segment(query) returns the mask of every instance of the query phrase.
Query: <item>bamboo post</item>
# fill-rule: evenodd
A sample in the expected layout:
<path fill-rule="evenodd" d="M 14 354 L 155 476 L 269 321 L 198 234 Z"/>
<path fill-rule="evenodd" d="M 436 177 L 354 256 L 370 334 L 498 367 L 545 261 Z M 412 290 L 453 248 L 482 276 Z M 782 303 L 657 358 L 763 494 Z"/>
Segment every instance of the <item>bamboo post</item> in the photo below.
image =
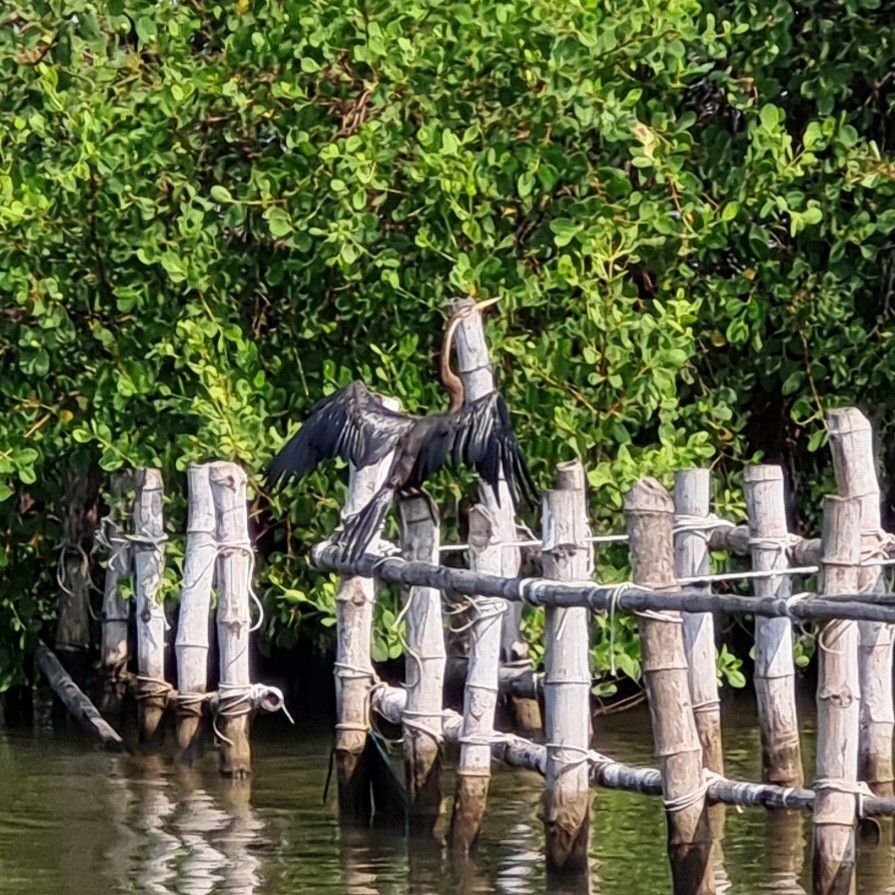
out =
<path fill-rule="evenodd" d="M 57 572 L 59 588 L 55 637 L 55 649 L 64 667 L 78 681 L 83 683 L 87 670 L 87 653 L 90 647 L 90 607 L 89 598 L 91 581 L 89 556 L 96 528 L 100 481 L 97 471 L 91 467 L 87 471 L 72 469 L 68 475 L 66 516 L 63 525 L 63 544 Z"/>
<path fill-rule="evenodd" d="M 210 464 L 209 477 L 216 519 L 217 557 L 216 566 L 218 599 L 216 625 L 219 654 L 219 676 L 216 726 L 221 738 L 220 771 L 226 777 L 244 778 L 251 774 L 250 714 L 252 706 L 248 695 L 251 689 L 250 642 L 250 595 L 253 555 L 251 543 L 248 537 L 247 478 L 245 471 L 236 463 L 220 461 Z"/>
<path fill-rule="evenodd" d="M 152 745 L 161 740 L 163 713 L 172 688 L 165 678 L 166 621 L 163 607 L 159 599 L 165 565 L 164 546 L 167 539 L 164 531 L 163 508 L 163 479 L 159 469 L 141 469 L 136 472 L 133 539 L 137 630 L 138 673 L 137 678 L 138 719 L 140 742 Z"/>
<path fill-rule="evenodd" d="M 668 847 L 675 895 L 711 895 L 715 890 L 712 874 L 712 837 L 706 803 L 701 748 L 693 714 L 686 659 L 679 613 L 667 612 L 641 614 L 639 623 L 643 657 L 643 671 L 665 801 L 668 827 Z M 676 589 L 673 540 L 673 501 L 659 482 L 650 477 L 636 483 L 625 499 L 625 513 L 630 542 L 633 581 L 637 584 L 658 591 Z"/>
<path fill-rule="evenodd" d="M 687 613 L 682 616 L 683 641 L 689 668 L 689 682 L 697 731 L 703 751 L 704 766 L 714 773 L 723 774 L 724 768 L 719 697 L 716 666 L 714 621 L 712 613 Z M 710 570 L 707 531 L 694 528 L 695 520 L 709 517 L 711 473 L 708 469 L 689 469 L 676 472 L 674 498 L 677 525 L 680 529 L 675 535 L 675 568 L 678 578 L 709 574 Z"/>
<path fill-rule="evenodd" d="M 817 778 L 815 782 L 813 888 L 815 895 L 847 895 L 854 892 L 856 804 L 860 714 L 858 655 L 858 625 L 854 622 L 837 620 L 826 623 L 818 636 L 819 672 L 817 695 Z M 861 543 L 861 501 L 857 498 L 837 497 L 825 498 L 823 523 L 822 592 L 829 595 L 853 592 L 858 584 Z"/>
<path fill-rule="evenodd" d="M 470 636 L 470 653 L 468 671 L 464 692 L 463 725 L 451 827 L 451 845 L 456 852 L 467 854 L 477 839 L 485 811 L 491 775 L 490 767 L 501 638 L 501 620 L 507 604 L 500 599 L 475 597 Z M 469 514 L 469 539 L 472 567 L 475 571 L 501 574 L 501 547 L 497 545 L 496 528 L 493 518 L 483 505 L 476 504 Z"/>
<path fill-rule="evenodd" d="M 466 403 L 471 403 L 493 392 L 496 387 L 481 315 L 477 313 L 467 316 L 458 328 L 456 337 L 457 371 L 463 383 Z M 513 544 L 518 538 L 514 507 L 508 486 L 501 472 L 497 496 L 485 482 L 479 482 L 479 500 L 492 517 L 496 541 Z M 528 646 L 521 633 L 522 606 L 510 604 L 506 607 L 501 626 L 501 664 L 527 665 L 529 658 Z M 511 697 L 510 702 L 516 724 L 519 728 L 534 729 L 541 727 L 540 709 L 536 700 Z M 495 572 L 511 579 L 519 574 L 520 554 L 518 547 L 505 546 L 500 552 L 500 564 Z M 452 303 L 452 311 L 471 303 L 473 299 L 463 299 Z"/>
<path fill-rule="evenodd" d="M 431 836 L 441 811 L 442 785 L 440 752 L 442 739 L 442 705 L 446 659 L 440 590 L 424 587 L 410 587 L 406 596 L 406 676 L 407 704 L 403 713 L 405 770 L 409 797 L 409 830 L 412 835 Z M 408 560 L 423 560 L 437 564 L 439 560 L 439 531 L 437 513 L 430 497 L 422 495 L 402 499 L 400 503 L 402 553 Z"/>
<path fill-rule="evenodd" d="M 791 621 L 786 618 L 764 618 L 755 616 L 755 659 L 754 676 L 762 750 L 762 781 L 799 788 L 803 782 L 803 775 L 797 710 Z M 753 569 L 758 571 L 785 570 L 789 565 L 786 548 L 789 537 L 786 518 L 783 470 L 777 465 L 756 465 L 745 469 L 745 488 Z M 782 575 L 778 577 L 756 578 L 753 583 L 755 597 L 789 598 L 791 592 L 791 577 Z"/>
<path fill-rule="evenodd" d="M 546 766 L 545 830 L 548 871 L 576 874 L 586 874 L 588 867 L 590 784 L 587 757 L 591 738 L 590 713 L 589 611 L 585 608 L 553 608 L 546 609 L 545 702 Z M 558 466 L 556 488 L 544 495 L 544 523 L 543 560 L 545 577 L 560 580 L 580 580 L 590 577 L 590 550 L 585 493 L 585 473 L 580 461 Z"/>
<path fill-rule="evenodd" d="M 867 782 L 873 792 L 882 796 L 893 796 L 893 731 L 894 727 L 892 667 L 893 647 L 893 626 L 881 623 L 862 621 L 858 623 L 861 708 L 858 778 Z M 873 448 L 873 433 L 870 421 L 856 408 L 851 407 L 832 411 L 828 415 L 831 448 L 839 496 L 859 499 L 861 506 L 862 557 L 871 562 L 889 556 L 882 546 L 884 535 L 881 528 L 880 493 Z M 861 569 L 858 581 L 859 593 L 883 592 L 884 583 L 879 566 L 868 565 Z"/>
<path fill-rule="evenodd" d="M 336 598 L 337 651 L 335 665 L 336 712 L 337 716 L 334 747 L 338 785 L 339 818 L 342 823 L 366 825 L 370 822 L 372 814 L 370 763 L 364 759 L 370 725 L 369 705 L 370 694 L 375 678 L 371 653 L 373 615 L 377 585 L 373 578 L 354 575 L 342 577 Z M 342 518 L 346 519 L 360 511 L 373 497 L 385 480 L 394 455 L 390 452 L 383 460 L 360 469 L 351 467 L 347 500 L 342 511 Z M 399 410 L 400 404 L 395 398 L 385 397 L 382 402 L 390 409 Z M 367 553 L 379 552 L 378 537 L 373 537 Z"/>
<path fill-rule="evenodd" d="M 218 551 L 216 537 L 215 507 L 210 478 L 211 464 L 191 465 L 188 471 L 188 513 L 186 545 L 176 643 L 178 690 L 176 699 L 177 721 L 177 745 L 182 759 L 191 760 L 198 752 L 203 706 L 207 687 L 210 615 L 212 587 Z"/>
<path fill-rule="evenodd" d="M 129 656 L 128 627 L 131 601 L 122 598 L 120 580 L 128 575 L 131 565 L 131 550 L 129 541 L 125 534 L 123 523 L 128 511 L 125 494 L 134 487 L 133 474 L 114 474 L 111 478 L 108 515 L 101 521 L 101 529 L 97 536 L 109 554 L 105 573 L 102 612 L 101 655 L 100 659 L 103 678 L 103 690 L 100 707 L 105 714 L 120 715 L 127 688 L 127 668 Z"/>

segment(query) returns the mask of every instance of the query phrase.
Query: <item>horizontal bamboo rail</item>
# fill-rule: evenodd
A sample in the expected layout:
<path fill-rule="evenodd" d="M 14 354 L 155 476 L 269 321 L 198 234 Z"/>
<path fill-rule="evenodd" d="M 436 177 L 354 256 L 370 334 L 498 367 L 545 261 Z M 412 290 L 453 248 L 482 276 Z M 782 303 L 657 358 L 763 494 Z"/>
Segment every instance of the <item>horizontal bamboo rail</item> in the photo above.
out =
<path fill-rule="evenodd" d="M 813 790 L 801 787 L 791 788 L 773 784 L 742 782 L 707 773 L 707 794 L 710 801 L 731 805 L 787 809 L 813 810 L 815 796 Z M 650 795 L 663 795 L 659 770 L 634 766 L 615 761 L 601 753 L 591 752 L 588 756 L 591 784 L 605 788 L 639 792 Z M 545 775 L 547 748 L 515 734 L 499 732 L 494 734 L 491 745 L 492 759 L 511 767 L 518 767 Z M 406 692 L 400 688 L 380 684 L 371 695 L 371 707 L 374 712 L 393 724 L 400 725 L 406 701 Z M 895 816 L 895 799 L 868 795 L 860 795 L 860 809 L 862 816 Z M 462 715 L 449 709 L 443 711 L 443 735 L 446 742 L 457 743 L 462 732 Z"/>
<path fill-rule="evenodd" d="M 586 607 L 594 611 L 642 612 L 667 610 L 690 612 L 721 611 L 730 614 L 751 614 L 766 617 L 785 617 L 795 620 L 859 620 L 895 623 L 895 594 L 843 594 L 786 598 L 741 596 L 701 591 L 662 592 L 638 587 L 626 582 L 616 585 L 602 585 L 589 582 L 562 583 L 542 578 L 507 578 L 394 557 L 383 558 L 366 553 L 354 563 L 346 563 L 335 545 L 326 542 L 314 546 L 311 559 L 318 570 L 360 575 L 390 583 L 434 587 L 468 596 L 492 597 L 539 606 Z"/>

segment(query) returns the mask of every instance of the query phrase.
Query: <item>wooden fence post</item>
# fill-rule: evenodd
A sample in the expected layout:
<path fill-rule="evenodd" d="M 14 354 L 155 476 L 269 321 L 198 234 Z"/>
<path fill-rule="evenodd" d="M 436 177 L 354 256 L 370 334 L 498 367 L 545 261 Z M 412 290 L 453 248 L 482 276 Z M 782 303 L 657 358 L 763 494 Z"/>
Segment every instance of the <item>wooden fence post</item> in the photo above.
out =
<path fill-rule="evenodd" d="M 667 813 L 669 854 L 675 895 L 713 895 L 715 888 L 712 873 L 712 837 L 706 802 L 701 748 L 694 720 L 679 612 L 641 613 L 639 624 L 642 644 L 644 681 L 652 720 L 653 732 Z M 674 502 L 656 479 L 646 478 L 635 484 L 625 499 L 625 514 L 630 543 L 633 580 L 637 584 L 656 590 L 677 590 L 674 568 L 673 528 Z"/>
<path fill-rule="evenodd" d="M 128 513 L 125 494 L 134 487 L 133 474 L 112 474 L 108 501 L 110 510 L 101 522 L 101 529 L 97 537 L 108 553 L 102 609 L 101 666 L 103 677 L 103 690 L 100 705 L 101 712 L 111 715 L 120 715 L 127 689 L 129 649 L 128 626 L 131 601 L 122 599 L 120 581 L 129 574 L 131 566 L 131 547 L 124 530 L 124 520 Z"/>
<path fill-rule="evenodd" d="M 133 551 L 134 555 L 138 666 L 137 688 L 139 737 L 143 744 L 156 745 L 161 741 L 163 715 L 172 687 L 165 679 L 165 650 L 167 635 L 167 624 L 162 603 L 159 599 L 165 564 L 164 546 L 167 539 L 164 529 L 163 508 L 164 487 L 161 470 L 148 468 L 137 470 L 135 486 Z"/>
<path fill-rule="evenodd" d="M 826 623 L 818 635 L 819 669 L 817 696 L 817 778 L 815 782 L 813 888 L 815 895 L 848 895 L 854 891 L 856 802 L 860 712 L 857 623 L 833 619 Z M 822 593 L 826 596 L 854 593 L 858 585 L 861 544 L 861 504 L 858 498 L 826 497 L 824 505 L 822 548 Z"/>
<path fill-rule="evenodd" d="M 551 608 L 546 608 L 545 711 L 546 756 L 545 825 L 548 871 L 579 875 L 588 871 L 590 788 L 588 754 L 591 739 L 589 612 L 586 608 Z M 544 494 L 543 559 L 545 577 L 557 580 L 584 580 L 590 576 L 590 549 L 585 492 L 585 473 L 580 461 L 558 466 L 556 488 Z"/>
<path fill-rule="evenodd" d="M 370 694 L 375 678 L 371 654 L 372 624 L 377 585 L 374 579 L 360 576 L 345 576 L 341 580 L 336 597 L 337 649 L 335 668 L 336 709 L 337 719 L 334 746 L 338 785 L 339 820 L 347 824 L 367 825 L 372 818 L 371 775 L 370 763 L 364 759 L 370 723 Z M 341 517 L 345 519 L 361 511 L 383 483 L 391 465 L 393 453 L 389 453 L 382 461 L 359 469 L 351 468 L 347 499 Z M 398 410 L 401 404 L 394 398 L 386 397 L 382 401 L 388 409 Z M 373 538 L 367 552 L 378 552 L 378 536 Z"/>
<path fill-rule="evenodd" d="M 236 463 L 220 461 L 210 464 L 209 476 L 216 517 L 217 557 L 217 635 L 220 668 L 216 725 L 221 738 L 220 770 L 224 776 L 242 778 L 251 775 L 251 745 L 249 736 L 251 704 L 250 628 L 251 624 L 250 593 L 253 556 L 251 543 L 248 537 L 247 478 L 245 471 Z"/>
<path fill-rule="evenodd" d="M 211 464 L 191 465 L 188 471 L 188 514 L 186 546 L 176 642 L 177 668 L 179 690 L 176 698 L 177 720 L 177 742 L 181 758 L 189 760 L 198 752 L 203 705 L 207 684 L 211 595 L 217 555 L 215 509 L 210 480 Z"/>
<path fill-rule="evenodd" d="M 868 783 L 873 792 L 881 796 L 893 796 L 893 731 L 894 727 L 892 670 L 893 648 L 893 627 L 887 624 L 863 621 L 858 623 L 861 711 L 858 777 Z M 839 496 L 859 499 L 861 506 L 862 557 L 869 562 L 888 557 L 882 549 L 880 494 L 873 448 L 873 433 L 871 423 L 856 407 L 831 410 L 828 417 L 831 448 Z M 884 592 L 884 584 L 880 566 L 867 565 L 860 570 L 858 585 L 860 593 Z"/>
<path fill-rule="evenodd" d="M 409 800 L 409 831 L 411 835 L 431 836 L 441 811 L 442 791 L 441 767 L 442 709 L 445 668 L 445 648 L 440 589 L 412 586 L 406 593 L 406 680 L 407 702 L 403 713 L 405 766 Z M 419 560 L 438 564 L 440 541 L 437 514 L 433 503 L 426 495 L 401 499 L 399 506 L 402 525 L 402 552 L 406 560 Z"/>
<path fill-rule="evenodd" d="M 69 471 L 66 498 L 66 514 L 63 526 L 63 546 L 57 570 L 59 590 L 55 640 L 55 649 L 62 664 L 77 682 L 83 685 L 87 671 L 87 659 L 90 646 L 90 602 L 89 597 L 91 585 L 90 556 L 96 525 L 100 483 L 98 471 L 94 466 L 87 470 L 73 469 Z"/>
<path fill-rule="evenodd" d="M 494 598 L 476 597 L 470 636 L 470 651 L 468 671 L 464 692 L 463 725 L 451 827 L 451 845 L 456 852 L 467 854 L 475 843 L 480 830 L 486 806 L 491 774 L 491 744 L 498 687 L 498 668 L 500 659 L 501 621 L 507 602 Z M 501 547 L 495 543 L 497 539 L 494 520 L 484 506 L 476 504 L 469 513 L 469 540 L 473 571 L 501 575 Z"/>
<path fill-rule="evenodd" d="M 481 315 L 476 313 L 466 318 L 456 330 L 457 369 L 464 386 L 465 400 L 468 404 L 493 392 L 496 388 Z M 518 539 L 514 507 L 506 481 L 501 472 L 498 496 L 483 482 L 479 483 L 480 501 L 492 518 L 496 542 L 511 543 Z M 522 605 L 515 603 L 508 603 L 502 620 L 501 649 L 501 663 L 506 664 L 525 664 L 529 657 L 528 646 L 521 633 Z M 509 701 L 517 728 L 536 729 L 542 726 L 538 700 L 511 696 Z M 513 579 L 520 573 L 520 551 L 518 547 L 503 547 L 500 552 L 500 566 L 497 573 Z M 452 310 L 472 303 L 472 299 L 463 299 L 452 303 Z"/>
<path fill-rule="evenodd" d="M 762 749 L 762 781 L 798 788 L 803 784 L 803 777 L 796 698 L 791 621 L 786 618 L 764 618 L 755 616 L 755 663 L 754 676 Z M 788 535 L 783 474 L 779 466 L 759 465 L 745 468 L 745 488 L 753 569 L 757 571 L 784 570 L 789 566 L 786 549 Z M 791 593 L 791 578 L 782 574 L 778 577 L 756 578 L 753 583 L 755 597 L 788 597 Z"/>
<path fill-rule="evenodd" d="M 689 681 L 696 727 L 703 751 L 704 766 L 713 772 L 723 774 L 724 768 L 719 696 L 717 680 L 714 622 L 712 613 L 685 613 L 682 617 L 683 640 L 689 667 Z M 710 494 L 711 474 L 709 469 L 689 469 L 676 472 L 674 497 L 675 509 L 679 522 L 685 517 L 706 518 L 710 513 Z M 678 577 L 690 577 L 710 573 L 707 532 L 686 524 L 675 535 L 675 568 Z"/>

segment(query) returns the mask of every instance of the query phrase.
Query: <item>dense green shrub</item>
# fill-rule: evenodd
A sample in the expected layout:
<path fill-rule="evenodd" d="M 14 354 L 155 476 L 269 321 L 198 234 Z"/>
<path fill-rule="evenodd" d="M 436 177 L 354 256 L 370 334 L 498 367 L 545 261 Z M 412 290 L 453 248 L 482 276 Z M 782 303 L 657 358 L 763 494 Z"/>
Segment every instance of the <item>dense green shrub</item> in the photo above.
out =
<path fill-rule="evenodd" d="M 588 467 L 599 528 L 618 529 L 622 493 L 635 477 L 697 463 L 716 466 L 721 508 L 737 510 L 739 465 L 761 451 L 794 467 L 801 509 L 811 515 L 826 484 L 823 410 L 832 404 L 859 401 L 891 432 L 893 250 L 895 13 L 878 0 L 571 2 L 560 0 L 436 4 L 407 0 L 242 0 L 217 6 L 188 0 L 22 0 L 0 11 L 0 390 L 0 508 L 5 550 L 0 556 L 0 690 L 19 673 L 19 656 L 50 613 L 66 463 L 97 461 L 105 469 L 159 463 L 178 495 L 190 461 L 238 457 L 256 473 L 311 402 L 358 376 L 416 410 L 442 405 L 431 362 L 448 298 L 465 294 L 504 297 L 487 326 L 522 442 L 544 484 L 555 461 L 579 454 Z M 288 645 L 301 618 L 311 625 L 325 620 L 333 599 L 307 571 L 303 547 L 333 528 L 342 492 L 329 470 L 272 502 L 273 515 L 287 518 L 291 550 L 262 572 L 275 638 Z M 183 526 L 182 496 L 171 503 L 172 527 Z M 443 479 L 440 500 L 461 488 Z"/>

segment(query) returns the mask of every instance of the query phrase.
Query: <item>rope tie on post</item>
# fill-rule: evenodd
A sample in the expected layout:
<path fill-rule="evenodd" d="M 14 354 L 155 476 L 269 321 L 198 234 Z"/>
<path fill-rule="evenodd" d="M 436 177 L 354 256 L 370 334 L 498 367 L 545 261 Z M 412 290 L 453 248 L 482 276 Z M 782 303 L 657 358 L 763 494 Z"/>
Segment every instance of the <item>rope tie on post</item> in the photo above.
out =
<path fill-rule="evenodd" d="M 166 705 L 174 692 L 174 688 L 172 684 L 163 679 L 145 675 L 138 674 L 135 676 L 136 684 L 136 689 L 135 698 L 139 701 L 155 698 L 161 698 Z"/>
<path fill-rule="evenodd" d="M 215 733 L 221 740 L 232 746 L 233 742 L 223 735 L 217 725 L 217 717 L 241 717 L 259 709 L 269 712 L 282 711 L 290 722 L 294 724 L 294 719 L 286 707 L 284 695 L 279 688 L 264 684 L 236 685 L 227 685 L 221 684 L 218 690 L 212 725 Z"/>
<path fill-rule="evenodd" d="M 827 789 L 837 792 L 855 795 L 857 816 L 862 819 L 866 816 L 865 811 L 864 799 L 875 795 L 866 782 L 830 777 L 823 777 L 816 780 L 814 784 L 814 791 L 816 795 L 820 789 Z"/>
<path fill-rule="evenodd" d="M 690 514 L 680 513 L 675 516 L 673 527 L 673 534 L 688 533 L 696 535 L 706 542 L 710 539 L 711 532 L 718 529 L 736 528 L 736 524 L 713 513 L 709 513 L 705 516 L 698 516 Z"/>

